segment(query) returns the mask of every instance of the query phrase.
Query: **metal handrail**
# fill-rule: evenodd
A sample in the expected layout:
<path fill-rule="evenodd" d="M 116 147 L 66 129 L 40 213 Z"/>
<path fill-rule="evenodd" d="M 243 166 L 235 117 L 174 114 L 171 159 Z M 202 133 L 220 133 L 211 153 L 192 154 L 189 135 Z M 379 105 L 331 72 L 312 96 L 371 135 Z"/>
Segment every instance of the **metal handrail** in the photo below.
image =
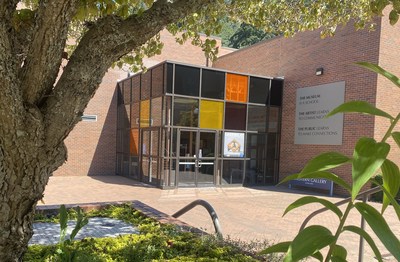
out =
<path fill-rule="evenodd" d="M 192 202 L 181 209 L 172 215 L 172 217 L 177 218 L 186 213 L 195 207 L 199 205 L 203 206 L 208 212 L 213 222 L 215 231 L 218 237 L 222 239 L 222 230 L 220 225 L 218 216 L 216 212 L 212 206 L 206 201 L 204 200 L 199 199 Z"/>
<path fill-rule="evenodd" d="M 356 196 L 356 200 L 361 198 L 364 203 L 366 202 L 369 196 L 383 190 L 379 187 L 375 187 L 368 190 L 364 191 L 360 193 Z M 325 207 L 315 211 L 312 213 L 305 219 L 300 228 L 299 231 L 302 231 L 310 220 L 317 215 L 324 212 L 329 210 L 329 209 Z M 360 237 L 359 248 L 359 257 L 358 261 L 361 262 L 363 261 L 364 245 L 364 239 L 361 235 Z M 350 202 L 353 198 L 349 197 L 345 199 L 335 203 L 336 207 Z M 361 217 L 361 229 L 365 230 L 365 221 L 362 215 Z"/>

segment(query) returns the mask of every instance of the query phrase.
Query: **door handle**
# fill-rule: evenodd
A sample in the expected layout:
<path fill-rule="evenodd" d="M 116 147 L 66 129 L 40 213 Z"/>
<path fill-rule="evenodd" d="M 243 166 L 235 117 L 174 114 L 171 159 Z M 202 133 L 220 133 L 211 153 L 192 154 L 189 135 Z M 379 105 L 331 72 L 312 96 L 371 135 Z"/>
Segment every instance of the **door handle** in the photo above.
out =
<path fill-rule="evenodd" d="M 200 168 L 202 165 L 202 161 L 200 160 L 198 160 L 198 167 Z"/>

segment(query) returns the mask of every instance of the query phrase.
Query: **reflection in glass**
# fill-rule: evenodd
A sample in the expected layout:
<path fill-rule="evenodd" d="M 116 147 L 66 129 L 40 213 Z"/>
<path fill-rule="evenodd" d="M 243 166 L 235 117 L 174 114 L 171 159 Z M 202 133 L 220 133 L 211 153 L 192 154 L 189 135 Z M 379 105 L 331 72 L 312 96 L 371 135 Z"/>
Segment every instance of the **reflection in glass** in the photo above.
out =
<path fill-rule="evenodd" d="M 199 160 L 198 169 L 197 180 L 197 184 L 200 186 L 209 186 L 213 184 L 214 184 L 214 160 Z"/>
<path fill-rule="evenodd" d="M 131 129 L 130 136 L 130 154 L 136 156 L 137 156 L 139 152 L 138 153 L 139 143 L 139 129 Z"/>
<path fill-rule="evenodd" d="M 275 133 L 272 133 L 268 134 L 267 158 L 266 183 L 274 183 L 274 174 L 278 171 L 274 169 L 277 165 L 277 161 L 278 161 L 277 157 L 278 153 L 277 150 L 279 149 L 278 142 L 278 135 Z"/>
<path fill-rule="evenodd" d="M 144 182 L 149 182 L 149 172 L 150 158 L 146 156 L 147 157 L 142 156 L 141 170 L 142 180 Z"/>
<path fill-rule="evenodd" d="M 223 106 L 223 102 L 220 102 L 203 100 L 201 101 L 200 102 L 200 128 L 221 129 L 222 129 L 223 121 L 223 112 L 224 108 Z"/>
<path fill-rule="evenodd" d="M 201 149 L 201 155 L 199 150 L 199 158 L 214 157 L 215 155 L 215 133 L 211 132 L 200 132 L 200 140 L 199 149 L 200 151 Z"/>
<path fill-rule="evenodd" d="M 179 98 L 175 97 L 174 100 L 174 120 L 173 122 L 175 126 L 182 126 L 197 127 L 198 125 L 199 104 L 197 99 Z"/>
<path fill-rule="evenodd" d="M 140 107 L 140 103 L 138 102 L 136 102 L 131 104 L 131 128 L 137 128 L 139 127 L 140 113 L 139 115 Z"/>
<path fill-rule="evenodd" d="M 264 175 L 266 168 L 266 134 L 248 134 L 247 139 L 247 157 L 251 158 L 246 163 L 246 174 L 245 183 L 250 184 L 264 184 Z"/>
<path fill-rule="evenodd" d="M 267 103 L 267 99 L 269 87 L 269 83 L 272 80 L 255 77 L 250 77 L 249 99 L 249 102 L 254 103 L 258 103 L 266 105 Z"/>
<path fill-rule="evenodd" d="M 150 100 L 140 101 L 140 127 L 149 127 L 150 125 Z"/>
<path fill-rule="evenodd" d="M 157 157 L 158 157 L 159 145 L 160 143 L 159 138 L 159 134 L 158 130 L 156 131 L 151 131 L 151 155 Z"/>
<path fill-rule="evenodd" d="M 247 102 L 248 88 L 248 77 L 243 75 L 231 74 L 227 73 L 226 90 L 226 100 L 234 101 L 239 102 Z"/>
<path fill-rule="evenodd" d="M 263 106 L 257 106 L 249 105 L 248 114 L 248 124 L 247 129 L 253 131 L 264 132 L 266 131 L 267 121 L 267 107 Z"/>
<path fill-rule="evenodd" d="M 141 75 L 137 75 L 133 77 L 132 78 L 132 100 L 133 102 L 137 102 L 140 101 L 140 89 Z"/>
<path fill-rule="evenodd" d="M 180 142 L 179 146 L 180 150 L 179 156 L 184 157 L 194 157 L 196 154 L 196 131 L 183 131 L 183 129 L 180 133 Z"/>
<path fill-rule="evenodd" d="M 195 169 L 195 164 L 194 160 L 190 159 L 181 159 L 179 162 L 179 186 L 194 186 L 195 184 L 195 174 L 196 176 Z"/>
<path fill-rule="evenodd" d="M 275 133 L 277 133 L 279 129 L 279 114 L 280 108 L 278 107 L 273 107 L 271 106 L 269 110 L 269 115 L 268 128 L 268 132 Z"/>
<path fill-rule="evenodd" d="M 243 183 L 243 178 L 244 166 L 243 161 L 239 160 L 224 160 L 223 163 L 223 172 L 221 184 L 239 184 Z"/>
<path fill-rule="evenodd" d="M 141 75 L 141 100 L 143 100 L 150 99 L 151 85 L 151 72 L 147 72 Z"/>
<path fill-rule="evenodd" d="M 173 64 L 168 63 L 167 66 L 167 93 L 172 93 L 173 79 Z"/>
<path fill-rule="evenodd" d="M 223 72 L 209 70 L 203 69 L 202 74 L 202 80 L 201 95 L 202 97 L 218 99 L 224 99 L 225 79 L 225 73 Z"/>
<path fill-rule="evenodd" d="M 150 155 L 150 131 L 143 131 L 142 134 L 142 151 L 142 155 Z"/>
<path fill-rule="evenodd" d="M 272 79 L 271 89 L 270 96 L 271 94 L 270 101 L 270 105 L 279 106 L 281 106 L 282 105 L 283 81 L 274 79 L 273 81 Z"/>
<path fill-rule="evenodd" d="M 246 105 L 244 104 L 226 103 L 225 108 L 225 129 L 240 130 L 245 130 L 246 126 Z"/>
<path fill-rule="evenodd" d="M 200 69 L 198 68 L 191 67 L 179 65 L 175 65 L 175 80 L 174 93 L 177 94 L 192 96 L 199 96 L 200 74 Z"/>
<path fill-rule="evenodd" d="M 131 156 L 130 174 L 130 178 L 131 177 L 135 179 L 138 179 L 139 177 L 139 157 L 135 156 Z"/>
<path fill-rule="evenodd" d="M 161 65 L 156 67 L 151 70 L 151 94 L 152 97 L 158 97 L 163 95 L 164 91 L 163 75 L 164 71 L 164 65 Z"/>
<path fill-rule="evenodd" d="M 162 97 L 158 97 L 151 100 L 151 121 L 152 121 L 151 125 L 154 126 L 161 126 L 162 124 Z"/>

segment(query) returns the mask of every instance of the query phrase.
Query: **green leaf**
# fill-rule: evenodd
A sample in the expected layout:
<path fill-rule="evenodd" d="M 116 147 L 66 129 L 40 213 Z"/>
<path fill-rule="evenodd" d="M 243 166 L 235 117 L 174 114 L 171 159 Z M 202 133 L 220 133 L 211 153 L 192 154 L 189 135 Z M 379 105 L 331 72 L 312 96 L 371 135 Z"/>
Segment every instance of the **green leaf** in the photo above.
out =
<path fill-rule="evenodd" d="M 339 262 L 346 261 L 347 255 L 347 251 L 343 246 L 339 245 L 336 245 L 333 247 L 332 256 L 331 260 Z"/>
<path fill-rule="evenodd" d="M 87 217 L 85 217 L 83 210 L 79 207 L 78 206 L 77 213 L 77 221 L 75 227 L 72 232 L 70 236 L 70 240 L 72 241 L 80 230 L 89 222 Z"/>
<path fill-rule="evenodd" d="M 303 176 L 301 178 L 323 178 L 327 179 L 332 181 L 338 185 L 344 188 L 349 192 L 351 193 L 351 186 L 344 181 L 343 179 L 336 175 L 332 173 L 324 171 L 317 171 L 319 172 L 310 173 Z M 300 174 L 294 174 L 292 175 L 291 175 L 282 180 L 279 184 L 281 184 L 289 181 L 294 179 L 298 179 Z"/>
<path fill-rule="evenodd" d="M 383 143 L 377 143 L 374 139 L 365 137 L 359 139 L 357 143 L 353 154 L 352 171 L 353 184 L 352 193 L 352 199 L 354 200 L 361 189 L 372 176 L 380 167 L 386 158 L 389 152 L 390 148 L 389 144 Z"/>
<path fill-rule="evenodd" d="M 355 113 L 355 112 L 385 117 L 390 119 L 394 119 L 392 116 L 387 113 L 364 101 L 351 101 L 342 104 L 337 107 L 330 112 L 325 116 L 326 118 L 334 115 L 338 113 Z"/>
<path fill-rule="evenodd" d="M 288 242 L 282 242 L 271 246 L 261 251 L 259 254 L 263 254 L 280 253 L 287 252 L 288 249 L 291 243 L 290 241 Z"/>
<path fill-rule="evenodd" d="M 400 132 L 394 132 L 391 134 L 393 138 L 399 147 L 400 147 Z"/>
<path fill-rule="evenodd" d="M 396 10 L 392 10 L 389 15 L 389 19 L 390 23 L 392 26 L 396 24 L 399 19 L 399 15 Z"/>
<path fill-rule="evenodd" d="M 300 173 L 298 178 L 303 178 L 306 174 L 313 173 L 318 171 L 322 171 L 334 168 L 342 165 L 350 161 L 348 157 L 336 152 L 328 152 L 319 155 L 314 158 L 310 160 Z"/>
<path fill-rule="evenodd" d="M 64 242 L 67 230 L 68 214 L 67 209 L 66 211 L 65 205 L 61 205 L 59 210 L 60 220 L 60 242 Z"/>
<path fill-rule="evenodd" d="M 355 206 L 369 225 L 374 232 L 378 237 L 390 253 L 398 260 L 400 260 L 400 243 L 399 239 L 395 236 L 383 217 L 376 209 L 369 205 L 365 203 L 355 203 Z"/>
<path fill-rule="evenodd" d="M 306 228 L 299 232 L 299 233 L 295 238 L 290 245 L 286 255 L 283 262 L 297 261 L 307 257 L 311 256 L 323 248 L 331 244 L 335 239 L 331 232 L 326 228 L 322 226 L 317 225 L 313 225 Z"/>
<path fill-rule="evenodd" d="M 355 64 L 368 69 L 381 75 L 385 77 L 391 81 L 397 86 L 400 87 L 400 79 L 391 73 L 385 70 L 379 66 L 375 64 L 367 62 L 359 62 Z"/>
<path fill-rule="evenodd" d="M 399 190 L 400 186 L 400 172 L 398 166 L 394 163 L 388 159 L 386 159 L 383 163 L 381 167 L 383 179 L 383 186 L 391 196 L 396 196 Z M 383 201 L 382 210 L 381 212 L 383 213 L 385 209 L 386 209 L 390 202 L 390 201 L 386 193 L 383 196 Z"/>
<path fill-rule="evenodd" d="M 323 255 L 319 252 L 317 252 L 311 255 L 311 256 L 318 260 L 318 261 L 323 262 Z"/>
<path fill-rule="evenodd" d="M 376 183 L 383 191 L 386 195 L 393 207 L 397 215 L 399 220 L 400 220 L 400 206 L 396 199 L 390 194 L 389 193 L 385 188 L 377 183 Z"/>
<path fill-rule="evenodd" d="M 343 227 L 343 231 L 349 231 L 357 234 L 363 237 L 367 242 L 373 251 L 375 255 L 375 257 L 379 260 L 377 261 L 382 261 L 382 256 L 380 252 L 375 243 L 368 233 L 364 230 L 358 227 L 350 225 L 351 226 L 347 226 Z"/>
<path fill-rule="evenodd" d="M 311 196 L 307 196 L 299 199 L 294 202 L 287 207 L 283 215 L 283 216 L 289 212 L 294 209 L 302 206 L 307 204 L 314 203 L 319 203 L 323 205 L 330 210 L 336 214 L 339 218 L 339 220 L 342 216 L 343 215 L 340 209 L 334 204 L 327 200 Z"/>

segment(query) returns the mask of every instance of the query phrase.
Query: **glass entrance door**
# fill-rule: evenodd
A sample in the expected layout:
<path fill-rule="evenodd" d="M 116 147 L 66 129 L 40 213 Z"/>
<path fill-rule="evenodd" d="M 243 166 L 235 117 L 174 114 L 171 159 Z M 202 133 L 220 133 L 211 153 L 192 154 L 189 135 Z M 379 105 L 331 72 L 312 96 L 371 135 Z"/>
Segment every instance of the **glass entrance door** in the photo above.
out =
<path fill-rule="evenodd" d="M 178 131 L 178 143 L 179 160 L 178 158 L 179 167 L 178 186 L 182 187 L 189 186 L 187 187 L 214 186 L 215 163 L 216 161 L 216 132 L 210 131 L 188 130 L 182 129 Z"/>

